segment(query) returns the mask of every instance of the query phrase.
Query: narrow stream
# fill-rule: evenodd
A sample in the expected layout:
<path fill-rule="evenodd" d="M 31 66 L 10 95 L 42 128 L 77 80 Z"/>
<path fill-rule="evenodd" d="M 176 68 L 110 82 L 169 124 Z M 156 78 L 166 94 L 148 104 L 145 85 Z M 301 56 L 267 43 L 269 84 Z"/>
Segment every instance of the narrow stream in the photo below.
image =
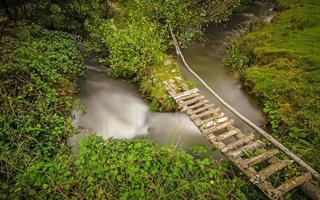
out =
<path fill-rule="evenodd" d="M 74 111 L 74 126 L 83 128 L 81 133 L 69 139 L 74 151 L 77 151 L 77 145 L 80 139 L 94 132 L 106 138 L 110 137 L 117 138 L 126 138 L 130 139 L 139 137 L 148 138 L 160 145 L 173 144 L 186 148 L 195 145 L 210 145 L 184 113 L 159 113 L 149 112 L 147 103 L 138 95 L 138 91 L 136 87 L 123 80 L 116 80 L 109 77 L 108 73 L 104 67 L 91 64 L 87 66 L 88 70 L 87 78 L 80 83 L 80 92 L 77 94 L 85 108 L 85 112 L 79 111 Z M 188 48 L 183 50 L 186 59 L 196 72 L 220 95 L 229 103 L 251 120 L 260 126 L 264 126 L 265 122 L 265 117 L 258 106 L 256 101 L 247 94 L 237 79 L 227 72 L 224 67 L 222 61 L 223 46 L 228 37 L 233 35 L 239 31 L 241 27 L 249 23 L 253 16 L 268 16 L 273 4 L 263 3 L 256 3 L 248 12 L 237 14 L 226 24 L 218 26 L 209 26 L 207 30 L 207 38 L 206 42 L 196 42 Z M 216 99 L 181 65 L 181 68 L 187 79 L 194 81 L 201 92 L 210 100 L 219 105 Z M 242 131 L 248 131 L 251 129 L 240 121 L 236 119 L 236 124 Z M 237 119 L 234 115 L 221 106 L 223 112 L 232 118 Z"/>

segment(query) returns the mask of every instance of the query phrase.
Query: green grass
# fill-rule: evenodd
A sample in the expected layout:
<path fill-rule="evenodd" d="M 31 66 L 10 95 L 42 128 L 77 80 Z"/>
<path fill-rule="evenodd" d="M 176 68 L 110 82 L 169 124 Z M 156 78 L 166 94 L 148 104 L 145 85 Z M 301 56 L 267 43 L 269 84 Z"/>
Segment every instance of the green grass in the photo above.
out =
<path fill-rule="evenodd" d="M 273 23 L 264 25 L 258 25 L 251 31 L 244 34 L 232 42 L 227 51 L 227 56 L 225 62 L 227 67 L 240 71 L 245 85 L 249 88 L 251 92 L 262 100 L 263 104 L 264 110 L 269 116 L 272 133 L 282 141 L 287 146 L 318 170 L 320 170 L 320 158 L 317 151 L 320 147 L 320 98 L 319 100 L 320 89 L 320 1 L 303 0 L 295 1 L 291 1 L 278 1 L 277 5 L 279 9 L 285 9 L 273 19 Z"/>

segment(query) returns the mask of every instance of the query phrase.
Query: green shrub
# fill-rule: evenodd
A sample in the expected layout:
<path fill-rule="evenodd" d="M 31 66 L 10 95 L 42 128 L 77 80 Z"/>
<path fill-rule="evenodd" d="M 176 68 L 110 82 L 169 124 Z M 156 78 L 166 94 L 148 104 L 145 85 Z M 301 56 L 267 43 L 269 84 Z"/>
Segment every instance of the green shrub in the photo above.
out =
<path fill-rule="evenodd" d="M 203 32 L 203 25 L 209 22 L 220 23 L 227 20 L 234 10 L 239 4 L 239 0 L 233 0 L 226 2 L 215 0 L 194 1 L 192 0 L 173 0 L 169 1 L 155 0 L 131 0 L 127 5 L 128 13 L 132 12 L 136 15 L 145 17 L 154 23 L 159 24 L 159 28 L 168 33 L 169 33 L 169 24 L 176 34 L 180 43 L 186 45 L 195 39 L 199 38 Z M 166 34 L 166 39 L 171 40 L 170 34 Z"/>
<path fill-rule="evenodd" d="M 0 161 L 0 181 L 1 199 L 6 195 L 13 194 L 15 190 L 15 175 L 34 163 L 39 160 L 48 161 L 63 152 L 68 152 L 67 138 L 76 133 L 71 124 L 72 120 L 70 112 L 73 101 L 72 97 L 76 90 L 76 81 L 84 71 L 83 61 L 77 48 L 75 41 L 71 40 L 67 35 L 57 32 L 51 32 L 34 25 L 20 24 L 16 26 L 11 25 L 3 30 L 4 35 L 1 39 L 1 56 L 0 79 L 0 150 L 1 154 Z"/>
<path fill-rule="evenodd" d="M 197 159 L 189 155 L 185 151 L 167 147 L 158 147 L 148 140 L 120 140 L 112 139 L 104 140 L 100 137 L 96 136 L 91 136 L 82 141 L 80 145 L 79 154 L 74 161 L 71 157 L 65 156 L 60 156 L 49 162 L 40 162 L 34 165 L 24 172 L 19 175 L 18 182 L 20 186 L 21 192 L 25 198 L 57 198 L 61 199 L 74 198 L 99 199 L 182 199 L 186 198 L 191 199 L 234 199 L 245 198 L 239 189 L 239 185 L 243 184 L 236 179 L 229 179 L 221 168 L 212 168 L 213 162 L 207 158 Z"/>
<path fill-rule="evenodd" d="M 161 38 L 161 34 L 157 30 L 156 25 L 145 20 L 133 20 L 123 23 L 118 23 L 112 19 L 105 22 L 102 22 L 98 28 L 92 27 L 92 36 L 100 39 L 102 43 L 108 46 L 109 53 L 109 57 L 105 59 L 112 69 L 112 73 L 115 77 L 128 78 L 133 78 L 142 70 L 148 67 L 151 68 L 159 65 L 164 62 L 164 54 L 162 53 L 164 49 Z"/>

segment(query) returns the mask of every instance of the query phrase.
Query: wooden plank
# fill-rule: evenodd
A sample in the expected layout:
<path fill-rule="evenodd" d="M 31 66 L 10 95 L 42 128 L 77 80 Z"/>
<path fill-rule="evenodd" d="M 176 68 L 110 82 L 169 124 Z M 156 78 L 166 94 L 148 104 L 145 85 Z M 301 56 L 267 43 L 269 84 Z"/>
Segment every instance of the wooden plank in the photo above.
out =
<path fill-rule="evenodd" d="M 176 100 L 182 97 L 190 95 L 190 94 L 199 92 L 199 89 L 195 88 L 184 92 L 172 95 L 172 97 Z"/>
<path fill-rule="evenodd" d="M 210 122 L 211 123 L 219 119 L 224 117 L 224 113 L 219 113 L 221 114 L 214 115 L 208 118 L 209 119 L 201 120 L 196 120 L 194 121 L 197 126 L 199 127 L 203 125 L 205 125 L 207 128 L 209 124 L 210 126 Z"/>
<path fill-rule="evenodd" d="M 182 98 L 177 99 L 178 102 L 187 100 L 195 97 L 199 96 L 199 93 L 193 93 L 191 94 L 186 96 L 180 97 Z"/>
<path fill-rule="evenodd" d="M 231 143 L 227 145 L 222 149 L 220 150 L 224 153 L 225 153 L 229 151 L 233 150 L 253 140 L 254 140 L 255 136 L 254 134 L 249 134 L 249 135 L 241 139 L 237 140 L 236 141 Z"/>
<path fill-rule="evenodd" d="M 220 110 L 220 108 L 213 108 L 215 109 L 211 109 L 203 112 L 199 114 L 190 116 L 190 119 L 193 120 L 206 116 L 207 116 L 218 113 Z"/>
<path fill-rule="evenodd" d="M 229 120 L 228 120 L 220 124 L 215 125 L 208 128 L 200 128 L 202 129 L 204 134 L 211 134 L 218 131 L 222 130 L 226 128 L 234 123 L 234 121 L 235 120 L 231 119 Z"/>
<path fill-rule="evenodd" d="M 242 155 L 245 151 L 254 150 L 264 145 L 264 143 L 259 140 L 257 140 L 255 141 L 250 143 L 244 146 L 239 149 L 229 153 L 232 157 L 238 157 Z"/>
<path fill-rule="evenodd" d="M 205 96 L 199 96 L 195 97 L 191 99 L 186 101 L 181 101 L 183 102 L 179 101 L 178 100 L 178 104 L 183 104 L 181 105 L 187 106 L 191 105 L 205 98 L 203 97 Z"/>
<path fill-rule="evenodd" d="M 253 183 L 262 182 L 266 180 L 266 179 L 275 173 L 281 170 L 287 166 L 290 162 L 290 160 L 282 160 L 278 162 L 268 166 L 260 171 L 259 172 L 259 173 L 255 175 L 256 176 L 249 181 L 252 181 Z"/>
<path fill-rule="evenodd" d="M 192 115 L 197 114 L 210 108 L 212 108 L 216 105 L 212 104 L 207 104 L 209 105 L 204 105 L 203 107 L 193 110 L 188 111 L 187 114 L 191 116 Z"/>
<path fill-rule="evenodd" d="M 220 141 L 222 141 L 229 137 L 230 137 L 238 133 L 239 132 L 241 131 L 238 129 L 234 129 L 223 133 L 218 136 L 217 135 L 217 140 Z"/>
<path fill-rule="evenodd" d="M 214 148 L 220 149 L 224 147 L 225 145 L 223 142 L 217 141 L 215 136 L 212 134 L 208 136 L 204 136 L 207 138 L 208 138 L 208 140 L 216 147 Z"/>
<path fill-rule="evenodd" d="M 254 157 L 250 158 L 244 160 L 244 168 L 248 168 L 248 167 L 259 163 L 268 159 L 272 157 L 278 153 L 279 153 L 279 150 L 277 149 L 273 149 L 266 151 L 259 155 Z"/>
<path fill-rule="evenodd" d="M 189 106 L 185 105 L 181 110 L 181 112 L 183 112 L 197 108 L 203 105 L 208 103 L 208 100 L 204 100 L 202 101 L 201 101 L 198 103 L 191 106 Z"/>
<path fill-rule="evenodd" d="M 295 188 L 307 182 L 312 179 L 312 177 L 311 173 L 305 173 L 303 174 L 295 177 L 289 180 L 288 180 L 275 189 L 273 193 L 275 197 L 279 197 L 282 198 L 286 193 Z"/>
<path fill-rule="evenodd" d="M 201 127 L 203 128 L 210 128 L 210 127 L 218 125 L 228 121 L 230 119 L 227 117 L 223 117 L 216 119 L 217 120 L 207 122 L 206 124 Z"/>

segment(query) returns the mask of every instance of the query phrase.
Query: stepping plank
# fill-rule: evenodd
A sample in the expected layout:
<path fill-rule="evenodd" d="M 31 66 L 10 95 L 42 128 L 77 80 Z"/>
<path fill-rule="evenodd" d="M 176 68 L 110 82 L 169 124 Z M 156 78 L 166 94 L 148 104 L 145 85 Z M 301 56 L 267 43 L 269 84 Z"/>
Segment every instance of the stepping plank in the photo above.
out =
<path fill-rule="evenodd" d="M 206 123 L 203 127 L 203 128 L 207 128 L 221 124 L 227 121 L 228 121 L 229 118 L 227 117 L 222 117 L 220 118 L 219 118 L 214 121 L 210 121 Z"/>
<path fill-rule="evenodd" d="M 286 193 L 295 188 L 312 179 L 312 177 L 311 173 L 305 173 L 299 176 L 293 177 L 293 178 L 288 180 L 282 184 L 278 187 L 276 189 L 274 192 L 275 196 L 278 197 L 284 196 Z"/>
<path fill-rule="evenodd" d="M 216 140 L 216 137 L 212 134 L 208 136 L 204 136 L 207 137 L 210 142 L 217 148 L 220 149 L 224 147 L 225 145 L 225 144 L 221 142 Z"/>
<path fill-rule="evenodd" d="M 195 124 L 200 127 L 200 125 L 201 127 L 204 123 L 206 127 L 210 127 L 208 126 L 215 121 L 224 117 L 224 113 L 219 113 L 221 114 L 218 114 L 208 118 L 209 119 L 201 120 L 195 120 Z"/>
<path fill-rule="evenodd" d="M 275 173 L 281 170 L 287 166 L 290 162 L 290 160 L 280 160 L 282 161 L 273 164 L 263 169 L 250 180 L 251 181 L 254 183 L 262 182 L 266 180 L 269 177 Z"/>
<path fill-rule="evenodd" d="M 244 168 L 248 168 L 250 166 L 257 164 L 270 158 L 279 153 L 279 150 L 277 149 L 273 149 L 266 151 L 259 155 L 251 158 L 245 159 L 243 163 L 244 163 Z"/>
<path fill-rule="evenodd" d="M 214 125 L 208 128 L 204 128 L 203 131 L 204 134 L 209 134 L 222 130 L 226 128 L 234 123 L 234 121 L 235 120 L 232 119 L 228 120 L 220 124 Z"/>
<path fill-rule="evenodd" d="M 183 112 L 197 108 L 204 105 L 208 103 L 208 100 L 204 100 L 202 101 L 201 101 L 198 103 L 191 106 L 184 105 L 184 106 L 181 110 L 181 112 Z"/>
<path fill-rule="evenodd" d="M 254 134 L 251 134 L 241 139 L 237 140 L 236 141 L 231 143 L 227 145 L 222 149 L 221 148 L 221 152 L 225 153 L 229 151 L 233 150 L 239 147 L 240 146 L 244 145 L 244 144 L 249 142 L 253 140 L 254 140 L 255 136 Z"/>
<path fill-rule="evenodd" d="M 203 112 L 197 115 L 190 116 L 190 119 L 193 120 L 206 116 L 213 114 L 215 114 L 220 111 L 220 108 L 214 108 L 216 109 L 211 109 Z"/>
<path fill-rule="evenodd" d="M 173 95 L 172 96 L 175 100 L 185 96 L 191 95 L 190 94 L 199 92 L 199 89 L 195 88 L 184 92 Z"/>
<path fill-rule="evenodd" d="M 209 104 L 202 107 L 194 110 L 187 111 L 189 112 L 187 114 L 191 115 L 189 116 L 196 114 L 197 114 L 201 112 L 206 110 L 215 106 L 214 104 Z"/>
<path fill-rule="evenodd" d="M 229 155 L 231 155 L 233 157 L 238 157 L 242 155 L 245 151 L 254 150 L 264 145 L 264 143 L 263 143 L 259 140 L 257 140 L 244 146 L 239 149 L 229 153 Z"/>
<path fill-rule="evenodd" d="M 238 129 L 233 129 L 235 130 L 231 130 L 227 132 L 223 133 L 218 136 L 217 135 L 217 140 L 220 141 L 222 141 L 229 137 L 230 137 L 238 133 L 239 133 L 240 130 Z"/>
<path fill-rule="evenodd" d="M 199 96 L 199 93 L 192 93 L 192 94 L 182 97 L 176 100 L 177 101 L 179 102 L 187 100 L 195 97 Z"/>
<path fill-rule="evenodd" d="M 181 103 L 183 105 L 187 105 L 188 106 L 193 104 L 205 98 L 203 97 L 205 96 L 199 96 L 195 97 L 189 100 L 183 102 L 179 102 L 179 105 Z"/>

